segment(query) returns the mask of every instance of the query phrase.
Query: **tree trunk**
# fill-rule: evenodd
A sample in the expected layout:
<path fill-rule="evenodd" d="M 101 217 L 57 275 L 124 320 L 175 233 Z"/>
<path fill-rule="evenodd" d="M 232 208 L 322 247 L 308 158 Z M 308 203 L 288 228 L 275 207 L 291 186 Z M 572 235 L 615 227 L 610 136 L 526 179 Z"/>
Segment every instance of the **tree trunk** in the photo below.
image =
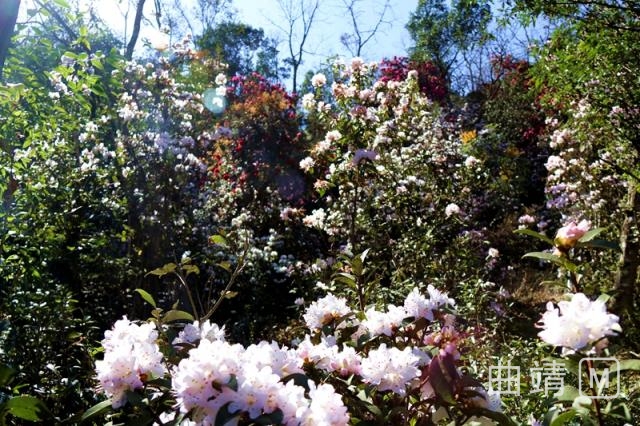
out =
<path fill-rule="evenodd" d="M 628 203 L 625 210 L 626 216 L 621 229 L 620 242 L 621 253 L 615 279 L 615 294 L 612 309 L 617 315 L 622 315 L 631 309 L 636 296 L 636 289 L 640 264 L 640 230 L 638 226 L 640 218 L 640 194 L 638 194 L 638 184 L 634 181 L 629 181 Z"/>
<path fill-rule="evenodd" d="M 1 0 L 0 3 L 0 81 L 2 78 L 3 70 L 8 51 L 14 31 L 15 24 L 17 19 L 20 4 L 20 0 Z"/>
<path fill-rule="evenodd" d="M 136 43 L 139 36 L 141 21 L 143 17 L 143 11 L 145 0 L 138 0 L 136 10 L 136 14 L 134 20 L 134 25 L 131 37 L 127 45 L 125 55 L 126 59 L 131 60 Z"/>

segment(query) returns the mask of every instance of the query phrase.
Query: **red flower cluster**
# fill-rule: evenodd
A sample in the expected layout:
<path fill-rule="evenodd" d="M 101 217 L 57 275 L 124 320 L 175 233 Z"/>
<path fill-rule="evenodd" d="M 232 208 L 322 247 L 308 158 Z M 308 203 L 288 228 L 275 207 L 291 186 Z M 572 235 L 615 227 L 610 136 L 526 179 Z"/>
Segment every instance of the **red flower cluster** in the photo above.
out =
<path fill-rule="evenodd" d="M 381 61 L 379 69 L 381 74 L 380 81 L 386 82 L 389 81 L 401 81 L 406 79 L 409 71 L 414 70 L 418 72 L 418 81 L 421 92 L 426 95 L 429 99 L 440 102 L 444 100 L 448 93 L 446 81 L 437 66 L 431 62 L 422 62 L 412 61 L 405 57 L 394 57 L 391 59 L 385 59 Z"/>

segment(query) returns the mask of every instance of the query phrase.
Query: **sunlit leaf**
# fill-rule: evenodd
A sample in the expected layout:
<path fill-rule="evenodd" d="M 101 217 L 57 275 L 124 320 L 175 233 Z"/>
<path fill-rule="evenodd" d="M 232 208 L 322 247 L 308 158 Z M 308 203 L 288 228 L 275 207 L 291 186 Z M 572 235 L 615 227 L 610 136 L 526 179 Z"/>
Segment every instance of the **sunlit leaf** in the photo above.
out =
<path fill-rule="evenodd" d="M 592 229 L 586 232 L 578 241 L 578 242 L 583 243 L 588 242 L 592 240 L 606 229 L 601 227 L 599 228 Z"/>
<path fill-rule="evenodd" d="M 160 276 L 160 277 L 173 272 L 176 270 L 177 266 L 175 263 L 169 263 L 161 267 L 151 271 L 146 274 L 145 276 L 152 275 Z"/>
<path fill-rule="evenodd" d="M 139 293 L 142 298 L 148 303 L 155 308 L 157 307 L 156 303 L 153 297 L 146 291 L 142 289 L 138 288 L 134 290 Z"/>
<path fill-rule="evenodd" d="M 217 234 L 218 235 L 214 235 L 209 238 L 210 243 L 226 247 L 228 246 L 226 239 L 221 235 Z"/>

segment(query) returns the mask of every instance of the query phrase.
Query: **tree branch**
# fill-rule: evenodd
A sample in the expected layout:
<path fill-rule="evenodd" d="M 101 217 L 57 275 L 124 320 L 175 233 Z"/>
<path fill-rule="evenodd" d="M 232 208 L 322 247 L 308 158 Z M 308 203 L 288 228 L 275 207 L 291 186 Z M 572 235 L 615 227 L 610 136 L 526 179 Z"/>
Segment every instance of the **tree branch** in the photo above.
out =
<path fill-rule="evenodd" d="M 138 0 L 134 22 L 134 25 L 131 37 L 126 49 L 125 55 L 126 59 L 131 60 L 133 55 L 133 51 L 137 42 L 139 35 L 141 23 L 143 16 L 143 11 L 145 0 Z"/>
<path fill-rule="evenodd" d="M 7 56 L 18 14 L 20 4 L 20 0 L 5 0 L 0 6 L 0 81 L 2 79 L 4 64 Z"/>

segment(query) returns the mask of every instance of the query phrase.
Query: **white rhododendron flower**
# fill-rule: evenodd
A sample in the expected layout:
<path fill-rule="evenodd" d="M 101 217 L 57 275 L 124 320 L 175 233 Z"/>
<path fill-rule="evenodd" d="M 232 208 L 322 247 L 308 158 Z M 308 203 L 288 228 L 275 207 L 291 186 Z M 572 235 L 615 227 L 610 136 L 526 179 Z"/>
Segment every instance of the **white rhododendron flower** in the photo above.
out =
<path fill-rule="evenodd" d="M 449 203 L 445 208 L 445 217 L 449 217 L 453 215 L 459 215 L 461 214 L 461 210 L 459 206 L 458 205 L 454 203 Z"/>
<path fill-rule="evenodd" d="M 389 348 L 383 343 L 376 349 L 371 350 L 366 358 L 362 358 L 361 367 L 363 382 L 376 385 L 380 391 L 390 390 L 403 396 L 406 392 L 406 388 L 414 379 L 419 378 L 421 373 L 418 367 L 420 358 L 413 353 L 411 348 L 407 347 L 403 350 L 393 347 Z"/>
<path fill-rule="evenodd" d="M 333 426 L 349 425 L 349 416 L 346 408 L 340 396 L 330 384 L 323 384 L 317 385 L 313 382 L 309 380 L 309 396 L 312 401 L 302 417 L 301 426 L 316 426 L 320 425 Z"/>
<path fill-rule="evenodd" d="M 220 328 L 216 323 L 211 323 L 207 320 L 201 324 L 197 321 L 191 324 L 187 324 L 179 333 L 177 337 L 171 342 L 175 346 L 186 344 L 194 343 L 201 339 L 206 339 L 212 341 L 218 340 L 226 342 L 224 326 Z"/>
<path fill-rule="evenodd" d="M 387 313 L 380 312 L 373 308 L 368 309 L 365 314 L 366 318 L 362 323 L 362 325 L 372 336 L 383 335 L 390 336 L 401 326 L 404 319 L 408 317 L 407 313 L 404 307 L 400 307 L 393 305 L 389 305 Z"/>
<path fill-rule="evenodd" d="M 253 364 L 259 369 L 268 366 L 272 369 L 273 373 L 282 378 L 294 373 L 304 373 L 300 365 L 300 360 L 295 350 L 284 347 L 281 348 L 276 342 L 270 342 L 262 341 L 257 344 L 253 344 L 247 347 L 243 354 L 243 362 Z"/>
<path fill-rule="evenodd" d="M 308 111 L 312 111 L 315 108 L 316 104 L 315 98 L 313 94 L 311 93 L 306 93 L 302 98 L 301 103 L 303 108 Z"/>
<path fill-rule="evenodd" d="M 315 165 L 315 161 L 314 159 L 310 157 L 305 157 L 307 158 L 302 159 L 299 163 L 300 168 L 305 171 L 309 171 Z"/>
<path fill-rule="evenodd" d="M 227 387 L 220 387 L 229 383 L 232 377 L 238 375 L 241 369 L 240 362 L 244 348 L 240 345 L 231 345 L 222 341 L 212 341 L 203 338 L 197 347 L 189 351 L 189 358 L 182 359 L 173 373 L 173 389 L 180 412 L 185 413 L 194 410 L 193 420 L 207 424 L 214 424 L 217 413 L 224 404 L 233 400 L 232 391 Z"/>
<path fill-rule="evenodd" d="M 126 404 L 126 391 L 141 388 L 144 380 L 163 376 L 166 370 L 162 361 L 163 357 L 156 342 L 158 334 L 154 324 L 148 323 L 136 325 L 123 316 L 123 319 L 116 322 L 111 330 L 105 331 L 105 338 L 102 342 L 105 352 L 103 360 L 96 361 L 96 367 L 97 377 L 104 392 L 111 398 L 113 408 L 118 408 Z"/>
<path fill-rule="evenodd" d="M 342 317 L 350 313 L 351 309 L 347 306 L 347 302 L 345 298 L 338 298 L 331 293 L 326 296 L 310 304 L 303 317 L 308 328 L 312 330 L 316 330 L 321 328 L 335 319 Z"/>
<path fill-rule="evenodd" d="M 427 293 L 428 291 L 430 297 L 429 300 L 432 305 L 432 309 L 438 309 L 443 306 L 448 305 L 452 307 L 456 305 L 455 300 L 452 298 L 448 297 L 448 294 L 440 291 L 433 286 L 434 285 L 429 284 L 427 288 Z"/>
<path fill-rule="evenodd" d="M 311 83 L 313 87 L 320 87 L 324 86 L 327 82 L 327 79 L 325 75 L 321 73 L 319 73 L 314 75 L 311 79 Z"/>
<path fill-rule="evenodd" d="M 326 215 L 325 211 L 321 208 L 319 209 L 314 209 L 311 215 L 306 216 L 301 220 L 305 226 L 321 229 L 323 228 L 325 223 Z"/>
<path fill-rule="evenodd" d="M 414 288 L 407 296 L 404 303 L 404 308 L 408 316 L 416 319 L 421 318 L 425 318 L 430 321 L 434 320 L 433 311 L 434 306 L 431 301 L 421 294 L 418 288 Z"/>
<path fill-rule="evenodd" d="M 556 309 L 551 301 L 547 305 L 547 310 L 540 319 L 539 326 L 544 329 L 537 334 L 545 342 L 555 346 L 562 346 L 566 352 L 583 350 L 606 336 L 614 335 L 621 330 L 618 316 L 606 312 L 606 304 L 602 300 L 590 301 L 582 292 L 573 295 L 570 301 L 560 301 Z"/>

